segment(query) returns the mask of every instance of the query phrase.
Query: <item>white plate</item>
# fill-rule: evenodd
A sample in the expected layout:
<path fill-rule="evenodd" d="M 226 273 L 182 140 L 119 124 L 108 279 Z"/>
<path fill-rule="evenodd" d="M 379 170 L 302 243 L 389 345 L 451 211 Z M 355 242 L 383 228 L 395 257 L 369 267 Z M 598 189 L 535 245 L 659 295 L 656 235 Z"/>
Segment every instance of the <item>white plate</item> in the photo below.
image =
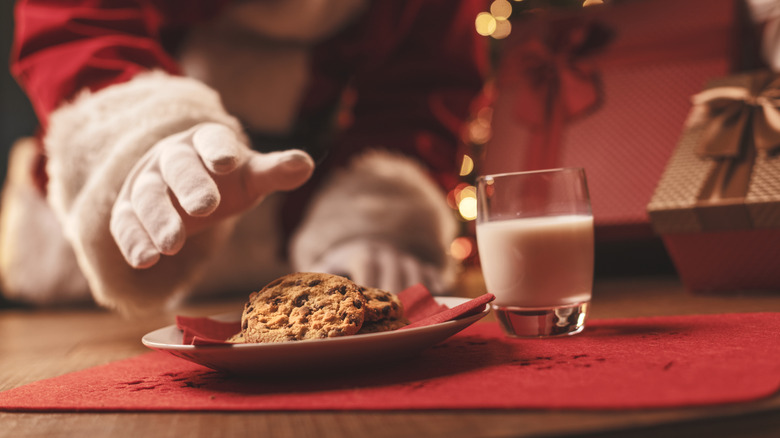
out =
<path fill-rule="evenodd" d="M 175 324 L 148 333 L 141 339 L 144 345 L 154 350 L 163 351 L 216 370 L 248 375 L 273 372 L 277 375 L 311 369 L 321 370 L 327 368 L 345 369 L 370 363 L 382 362 L 386 363 L 413 355 L 452 336 L 488 314 L 489 306 L 482 312 L 465 318 L 418 328 L 332 338 L 277 343 L 195 346 L 182 343 L 182 332 Z M 435 297 L 436 301 L 451 308 L 469 300 L 457 297 Z M 234 313 L 210 317 L 225 322 L 240 320 L 241 311 Z"/>

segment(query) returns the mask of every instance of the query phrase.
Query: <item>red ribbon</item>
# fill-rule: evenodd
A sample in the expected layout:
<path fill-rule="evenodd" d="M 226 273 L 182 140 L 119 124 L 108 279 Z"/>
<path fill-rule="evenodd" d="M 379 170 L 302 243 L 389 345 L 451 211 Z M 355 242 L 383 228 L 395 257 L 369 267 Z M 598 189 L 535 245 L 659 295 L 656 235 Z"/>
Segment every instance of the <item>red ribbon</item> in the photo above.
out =
<path fill-rule="evenodd" d="M 518 120 L 532 129 L 527 168 L 547 168 L 556 166 L 561 134 L 565 124 L 576 118 L 596 109 L 602 102 L 602 88 L 598 70 L 592 56 L 600 51 L 612 38 L 612 32 L 598 23 L 572 19 L 554 23 L 543 36 L 515 42 L 504 58 L 504 66 L 498 79 L 498 86 L 503 89 L 512 88 L 517 98 L 514 110 Z"/>

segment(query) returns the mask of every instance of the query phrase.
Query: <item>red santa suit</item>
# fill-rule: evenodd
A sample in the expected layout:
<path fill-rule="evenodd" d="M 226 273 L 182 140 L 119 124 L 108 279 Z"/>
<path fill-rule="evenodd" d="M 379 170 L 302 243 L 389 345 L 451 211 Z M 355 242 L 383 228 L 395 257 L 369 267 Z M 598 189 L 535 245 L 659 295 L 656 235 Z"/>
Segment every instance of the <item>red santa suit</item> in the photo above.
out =
<path fill-rule="evenodd" d="M 310 0 L 209 1 L 115 0 L 28 1 L 17 3 L 13 72 L 28 94 L 44 129 L 40 141 L 24 140 L 12 150 L 0 221 L 0 266 L 5 293 L 15 299 L 46 303 L 92 297 L 103 305 L 129 312 L 161 308 L 194 291 L 249 291 L 290 270 L 328 270 L 396 291 L 414 281 L 423 280 L 439 291 L 445 290 L 454 270 L 446 251 L 457 225 L 442 192 L 457 183 L 457 144 L 470 102 L 483 85 L 484 40 L 473 32 L 473 19 L 485 6 L 482 1 Z M 152 152 L 206 123 L 228 128 L 243 143 L 262 153 L 288 149 L 305 149 L 317 163 L 312 177 L 300 188 L 266 194 L 260 204 L 196 233 L 189 230 L 185 246 L 141 269 L 129 265 L 116 246 L 122 231 L 111 222 L 128 183 Z M 45 155 L 45 179 L 30 176 Z M 33 189 L 35 181 L 45 181 L 45 195 Z"/>

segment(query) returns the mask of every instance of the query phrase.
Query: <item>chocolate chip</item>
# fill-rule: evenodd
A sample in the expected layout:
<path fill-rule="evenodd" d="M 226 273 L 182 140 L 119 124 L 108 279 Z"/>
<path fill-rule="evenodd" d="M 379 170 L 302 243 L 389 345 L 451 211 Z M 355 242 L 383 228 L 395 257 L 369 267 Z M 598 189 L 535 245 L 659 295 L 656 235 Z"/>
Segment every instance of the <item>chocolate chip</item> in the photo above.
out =
<path fill-rule="evenodd" d="M 381 313 L 385 316 L 389 315 L 390 311 L 390 307 L 388 306 L 386 306 L 381 309 Z"/>
<path fill-rule="evenodd" d="M 308 285 L 310 287 L 312 287 L 320 284 L 321 282 L 321 280 L 319 279 L 314 279 L 316 280 L 312 280 Z"/>
<path fill-rule="evenodd" d="M 346 285 L 341 285 L 338 290 L 340 294 L 345 295 L 347 291 L 347 289 Z"/>
<path fill-rule="evenodd" d="M 361 309 L 362 307 L 362 302 L 360 301 L 354 301 L 354 305 L 357 309 Z"/>
<path fill-rule="evenodd" d="M 385 295 L 379 295 L 376 299 L 383 302 L 386 302 L 390 300 L 389 296 Z"/>
<path fill-rule="evenodd" d="M 308 300 L 309 296 L 307 293 L 304 293 L 295 298 L 294 304 L 296 307 L 300 307 L 304 305 L 307 300 Z"/>
<path fill-rule="evenodd" d="M 244 320 L 242 324 L 242 329 L 245 330 L 248 328 L 248 320 Z"/>

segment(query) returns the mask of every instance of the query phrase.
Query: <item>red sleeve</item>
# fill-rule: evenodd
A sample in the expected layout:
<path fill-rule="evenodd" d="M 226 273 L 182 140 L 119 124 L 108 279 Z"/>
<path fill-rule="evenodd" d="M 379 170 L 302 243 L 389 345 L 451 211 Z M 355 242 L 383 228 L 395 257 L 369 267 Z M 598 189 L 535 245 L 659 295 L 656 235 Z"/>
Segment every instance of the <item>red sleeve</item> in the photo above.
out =
<path fill-rule="evenodd" d="M 178 72 L 177 64 L 163 48 L 160 39 L 161 28 L 169 22 L 166 10 L 157 7 L 152 0 L 20 0 L 15 7 L 15 32 L 11 63 L 12 72 L 28 96 L 42 124 L 46 124 L 50 112 L 84 88 L 96 90 L 114 83 L 127 81 L 137 73 L 151 69 L 162 69 L 174 74 Z"/>

